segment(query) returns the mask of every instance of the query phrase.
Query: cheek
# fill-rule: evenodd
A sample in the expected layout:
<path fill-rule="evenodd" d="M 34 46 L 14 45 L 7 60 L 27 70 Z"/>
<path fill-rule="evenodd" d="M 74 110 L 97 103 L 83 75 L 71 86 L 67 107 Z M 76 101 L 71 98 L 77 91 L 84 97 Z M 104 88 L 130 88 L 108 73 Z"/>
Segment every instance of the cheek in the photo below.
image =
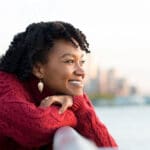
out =
<path fill-rule="evenodd" d="M 44 79 L 46 84 L 48 84 L 48 86 L 55 86 L 57 85 L 64 86 L 66 85 L 68 80 L 71 79 L 72 79 L 73 72 L 73 68 L 71 67 L 62 66 L 59 64 L 60 65 L 56 64 L 51 65 L 47 66 L 46 66 L 45 70 L 45 74 Z"/>
<path fill-rule="evenodd" d="M 67 83 L 65 82 L 71 78 L 71 72 L 67 71 L 69 70 L 63 69 L 59 69 L 61 70 L 55 69 L 52 70 L 48 72 L 47 73 L 45 78 L 47 81 L 47 83 L 52 85 L 57 84 L 62 84 Z"/>
<path fill-rule="evenodd" d="M 70 79 L 73 74 L 73 72 L 72 68 L 68 67 L 60 66 L 58 68 L 54 70 L 55 75 L 53 76 L 58 76 L 56 77 L 62 80 L 66 80 Z"/>
<path fill-rule="evenodd" d="M 58 78 L 63 82 L 67 82 L 70 78 L 71 80 L 71 73 L 65 70 L 64 69 L 62 73 L 61 71 L 58 76 Z"/>

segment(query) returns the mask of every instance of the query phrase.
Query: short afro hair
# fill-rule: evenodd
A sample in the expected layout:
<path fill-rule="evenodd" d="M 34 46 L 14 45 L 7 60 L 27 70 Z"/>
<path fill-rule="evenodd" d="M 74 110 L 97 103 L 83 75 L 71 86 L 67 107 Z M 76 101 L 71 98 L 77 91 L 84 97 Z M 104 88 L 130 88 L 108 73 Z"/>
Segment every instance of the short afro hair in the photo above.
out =
<path fill-rule="evenodd" d="M 15 74 L 19 79 L 23 81 L 27 80 L 32 73 L 32 70 L 33 66 L 36 62 L 40 62 L 44 63 L 46 60 L 46 56 L 53 46 L 55 41 L 59 39 L 64 39 L 64 40 L 72 42 L 75 46 L 77 46 L 73 39 L 75 39 L 78 43 L 81 49 L 87 53 L 89 53 L 89 45 L 86 39 L 86 37 L 80 30 L 69 23 L 64 22 L 60 21 L 53 21 L 51 22 L 45 22 L 33 23 L 28 26 L 25 31 L 17 34 L 14 38 L 5 54 L 0 59 L 0 70 Z"/>

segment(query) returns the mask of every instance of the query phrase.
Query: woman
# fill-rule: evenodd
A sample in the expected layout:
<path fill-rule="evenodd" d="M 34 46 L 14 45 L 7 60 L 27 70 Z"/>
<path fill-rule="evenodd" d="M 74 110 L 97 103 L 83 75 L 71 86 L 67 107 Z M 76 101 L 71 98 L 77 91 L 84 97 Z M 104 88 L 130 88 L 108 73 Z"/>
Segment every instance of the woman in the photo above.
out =
<path fill-rule="evenodd" d="M 97 117 L 95 113 L 94 108 L 87 96 L 83 91 L 83 87 L 85 74 L 84 69 L 85 55 L 90 52 L 88 46 L 85 35 L 78 29 L 68 23 L 56 21 L 57 22 L 43 22 L 30 24 L 25 31 L 16 35 L 11 43 L 9 48 L 4 56 L 3 55 L 0 61 L 0 136 L 0 149 L 3 150 L 9 149 L 14 150 L 24 150 L 39 149 L 47 144 L 50 150 L 52 147 L 52 142 L 55 131 L 62 126 L 70 126 L 72 127 L 85 137 L 93 141 L 100 147 L 116 147 L 117 145 L 105 126 Z"/>

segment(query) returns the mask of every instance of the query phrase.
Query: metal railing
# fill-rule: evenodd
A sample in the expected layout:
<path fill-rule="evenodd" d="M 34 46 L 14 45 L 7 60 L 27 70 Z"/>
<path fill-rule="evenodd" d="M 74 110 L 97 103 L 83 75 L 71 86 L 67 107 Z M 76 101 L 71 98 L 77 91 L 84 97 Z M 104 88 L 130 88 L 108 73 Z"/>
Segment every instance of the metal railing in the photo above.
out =
<path fill-rule="evenodd" d="M 118 150 L 118 148 L 99 148 L 91 141 L 87 139 L 82 136 L 72 128 L 68 126 L 60 128 L 56 131 L 54 138 L 53 149 L 56 150 Z"/>

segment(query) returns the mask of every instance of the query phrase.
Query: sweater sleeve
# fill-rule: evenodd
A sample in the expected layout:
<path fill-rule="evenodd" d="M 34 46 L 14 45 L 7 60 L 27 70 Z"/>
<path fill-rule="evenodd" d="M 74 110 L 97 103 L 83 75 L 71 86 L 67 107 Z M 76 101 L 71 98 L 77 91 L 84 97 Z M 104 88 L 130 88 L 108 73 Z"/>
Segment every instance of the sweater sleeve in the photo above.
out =
<path fill-rule="evenodd" d="M 74 107 L 72 108 L 76 115 L 77 119 L 77 126 L 76 128 L 79 133 L 85 137 L 95 142 L 97 146 L 102 147 L 117 147 L 117 145 L 115 141 L 108 131 L 108 130 L 106 127 L 99 119 L 96 115 L 94 108 L 88 97 L 84 94 L 83 96 L 75 96 L 74 99 Z"/>
<path fill-rule="evenodd" d="M 37 147 L 50 143 L 53 137 L 55 131 L 59 128 L 63 126 L 68 126 L 75 127 L 77 122 L 76 117 L 72 111 L 73 110 L 69 110 L 65 111 L 62 115 L 58 114 L 58 106 L 53 106 L 45 108 L 41 108 L 36 106 L 32 103 L 28 102 L 25 98 L 25 97 L 12 92 L 8 87 L 4 86 L 2 88 L 2 84 L 0 84 L 0 90 L 1 88 L 0 95 L 0 132 L 7 137 L 9 137 L 21 145 L 32 148 L 33 147 Z"/>

